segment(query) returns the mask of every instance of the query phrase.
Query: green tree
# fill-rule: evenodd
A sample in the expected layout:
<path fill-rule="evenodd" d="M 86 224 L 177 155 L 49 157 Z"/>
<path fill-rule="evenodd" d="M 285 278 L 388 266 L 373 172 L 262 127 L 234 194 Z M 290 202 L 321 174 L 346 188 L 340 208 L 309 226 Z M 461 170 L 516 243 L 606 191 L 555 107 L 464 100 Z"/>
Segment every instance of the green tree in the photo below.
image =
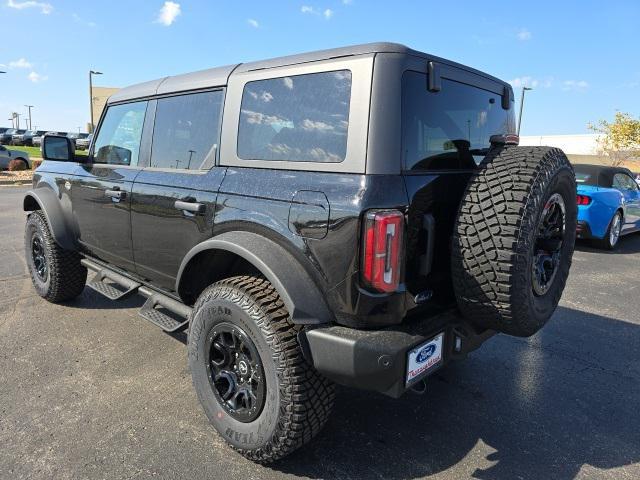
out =
<path fill-rule="evenodd" d="M 621 112 L 616 112 L 614 122 L 609 122 L 605 120 L 600 120 L 596 125 L 590 124 L 588 128 L 602 135 L 598 140 L 598 146 L 601 153 L 609 158 L 612 166 L 619 166 L 630 160 L 640 160 L 640 119 L 633 118 L 630 114 Z"/>

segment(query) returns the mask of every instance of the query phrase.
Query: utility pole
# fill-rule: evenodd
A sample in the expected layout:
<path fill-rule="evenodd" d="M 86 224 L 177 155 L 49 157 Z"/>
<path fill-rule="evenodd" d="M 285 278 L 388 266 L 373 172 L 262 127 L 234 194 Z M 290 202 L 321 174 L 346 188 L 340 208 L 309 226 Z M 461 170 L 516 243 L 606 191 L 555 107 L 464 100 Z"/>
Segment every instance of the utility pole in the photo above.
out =
<path fill-rule="evenodd" d="M 35 107 L 32 105 L 23 105 L 28 108 L 28 118 L 29 130 L 33 129 L 32 128 L 32 122 L 31 109 Z"/>
<path fill-rule="evenodd" d="M 94 129 L 94 122 L 93 101 L 93 96 L 92 89 L 93 91 L 92 80 L 92 76 L 95 75 L 102 75 L 102 72 L 90 70 L 89 73 L 89 86 L 90 114 L 90 132 L 88 133 L 93 133 Z"/>
<path fill-rule="evenodd" d="M 518 122 L 517 133 L 518 137 L 520 134 L 520 130 L 523 111 L 525 92 L 531 90 L 532 90 L 532 88 L 523 86 L 522 88 L 522 92 L 520 102 L 520 108 Z"/>

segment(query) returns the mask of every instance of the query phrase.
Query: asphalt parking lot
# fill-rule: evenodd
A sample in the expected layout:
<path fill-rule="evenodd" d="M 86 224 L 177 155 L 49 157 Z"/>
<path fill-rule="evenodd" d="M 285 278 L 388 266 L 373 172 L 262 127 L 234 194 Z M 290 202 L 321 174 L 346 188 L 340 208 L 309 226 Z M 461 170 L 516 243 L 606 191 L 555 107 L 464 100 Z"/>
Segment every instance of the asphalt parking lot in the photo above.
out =
<path fill-rule="evenodd" d="M 0 478 L 106 478 L 111 479 L 166 478 L 277 479 L 281 478 L 506 479 L 640 478 L 640 234 L 623 239 L 618 252 L 606 253 L 579 244 L 561 305 L 547 327 L 528 340 L 498 335 L 464 361 L 451 365 L 431 378 L 426 395 L 407 394 L 400 401 L 360 391 L 339 388 L 336 409 L 324 432 L 309 446 L 271 467 L 257 466 L 228 449 L 209 425 L 193 391 L 187 366 L 184 334 L 171 337 L 136 315 L 143 299 L 138 296 L 116 304 L 87 289 L 80 298 L 65 305 L 50 305 L 33 292 L 24 262 L 22 196 L 26 188 L 0 187 L 0 376 Z"/>

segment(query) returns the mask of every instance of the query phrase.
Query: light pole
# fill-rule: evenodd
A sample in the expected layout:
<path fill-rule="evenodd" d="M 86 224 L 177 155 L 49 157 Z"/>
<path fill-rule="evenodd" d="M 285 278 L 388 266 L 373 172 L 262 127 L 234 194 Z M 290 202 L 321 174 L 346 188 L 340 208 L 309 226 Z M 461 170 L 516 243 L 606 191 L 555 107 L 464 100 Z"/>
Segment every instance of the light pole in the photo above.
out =
<path fill-rule="evenodd" d="M 520 130 L 523 111 L 525 92 L 531 90 L 532 90 L 532 88 L 523 86 L 522 88 L 522 92 L 521 96 L 519 116 L 518 120 L 517 135 L 519 136 L 520 134 Z"/>
<path fill-rule="evenodd" d="M 31 109 L 35 107 L 32 105 L 23 105 L 28 108 L 28 114 L 29 130 L 33 129 L 32 128 L 32 122 Z"/>
<path fill-rule="evenodd" d="M 90 70 L 89 73 L 89 90 L 90 96 L 89 94 L 90 104 L 90 132 L 88 133 L 92 133 L 94 129 L 94 120 L 93 107 L 92 80 L 92 76 L 95 75 L 102 75 L 102 72 Z"/>

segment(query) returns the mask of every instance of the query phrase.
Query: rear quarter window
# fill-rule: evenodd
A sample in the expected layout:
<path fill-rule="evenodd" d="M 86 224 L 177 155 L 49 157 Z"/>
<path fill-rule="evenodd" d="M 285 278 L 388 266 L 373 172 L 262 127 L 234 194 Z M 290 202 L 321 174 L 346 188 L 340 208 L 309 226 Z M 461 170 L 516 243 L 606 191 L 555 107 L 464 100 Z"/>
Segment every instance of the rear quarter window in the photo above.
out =
<path fill-rule="evenodd" d="M 237 157 L 247 160 L 259 160 L 334 163 L 342 162 L 346 156 L 351 90 L 351 72 L 347 70 L 283 77 L 249 82 L 244 86 L 238 132 Z"/>

